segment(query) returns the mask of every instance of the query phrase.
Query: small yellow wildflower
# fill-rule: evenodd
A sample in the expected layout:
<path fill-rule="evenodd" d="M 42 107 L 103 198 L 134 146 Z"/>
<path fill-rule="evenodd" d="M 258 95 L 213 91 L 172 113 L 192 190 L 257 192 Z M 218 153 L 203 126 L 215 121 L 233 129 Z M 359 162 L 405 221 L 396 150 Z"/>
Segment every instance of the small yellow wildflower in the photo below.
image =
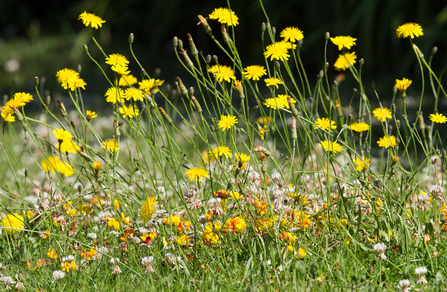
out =
<path fill-rule="evenodd" d="M 293 27 L 287 27 L 281 31 L 280 36 L 280 37 L 284 38 L 284 41 L 289 42 L 296 43 L 294 42 L 299 41 L 303 39 L 304 38 L 303 31 L 302 31 L 297 28 L 292 26 Z"/>
<path fill-rule="evenodd" d="M 234 80 L 237 78 L 234 76 L 234 72 L 233 70 L 230 66 L 220 65 L 213 65 L 208 71 L 212 73 L 217 81 L 221 82 L 224 80 L 230 83 L 232 79 Z"/>
<path fill-rule="evenodd" d="M 97 117 L 97 114 L 95 112 L 88 110 L 86 112 L 87 121 L 89 121 Z"/>
<path fill-rule="evenodd" d="M 135 77 L 131 74 L 127 75 L 122 75 L 119 81 L 119 86 L 124 86 L 122 87 L 131 86 L 135 84 L 139 82 L 138 81 L 136 77 Z"/>
<path fill-rule="evenodd" d="M 356 59 L 357 57 L 355 54 L 355 52 L 350 52 L 352 53 L 347 53 L 343 55 L 340 55 L 334 64 L 334 66 L 337 71 L 344 70 L 348 69 L 350 65 L 352 66 L 356 63 Z"/>
<path fill-rule="evenodd" d="M 143 81 L 138 83 L 139 85 L 139 89 L 143 90 L 143 91 L 151 96 L 159 91 L 158 88 L 160 86 L 164 83 L 164 80 L 154 79 L 144 79 Z"/>
<path fill-rule="evenodd" d="M 362 155 L 362 159 L 361 159 L 358 157 L 357 156 L 354 160 L 353 158 L 354 164 L 355 162 L 357 166 L 355 170 L 362 171 L 366 169 L 367 169 L 370 164 L 370 159 L 363 156 Z"/>
<path fill-rule="evenodd" d="M 359 123 L 354 123 L 349 126 L 349 130 L 350 129 L 354 131 L 359 132 L 368 131 L 369 129 L 369 125 L 363 122 Z"/>
<path fill-rule="evenodd" d="M 279 87 L 277 86 L 283 84 L 283 83 L 280 79 L 272 77 L 273 78 L 267 78 L 263 80 L 266 82 L 266 86 L 275 86 L 277 90 Z"/>
<path fill-rule="evenodd" d="M 264 55 L 267 60 L 270 56 L 270 61 L 273 61 L 273 59 L 284 61 L 287 61 L 290 56 L 288 53 L 288 49 L 290 48 L 290 43 L 283 41 L 281 41 L 267 46 Z"/>
<path fill-rule="evenodd" d="M 97 29 L 100 27 L 102 27 L 102 24 L 106 22 L 100 18 L 100 17 L 90 13 L 88 13 L 85 11 L 79 15 L 78 20 L 82 20 L 83 24 L 87 27 L 91 27 Z"/>
<path fill-rule="evenodd" d="M 238 20 L 239 18 L 235 15 L 234 11 L 231 10 L 227 8 L 216 8 L 209 16 L 210 19 L 217 19 L 219 23 L 225 24 L 229 26 L 236 26 L 239 24 Z"/>
<path fill-rule="evenodd" d="M 430 116 L 429 117 L 432 122 L 439 123 L 443 123 L 447 122 L 447 117 L 446 117 L 442 114 L 436 113 L 434 114 L 430 114 Z"/>
<path fill-rule="evenodd" d="M 410 37 L 413 39 L 414 37 L 418 37 L 423 35 L 423 30 L 421 26 L 419 24 L 415 23 L 405 23 L 397 28 L 396 33 L 399 38 L 405 38 Z"/>
<path fill-rule="evenodd" d="M 204 177 L 209 179 L 209 175 L 206 169 L 202 168 L 192 167 L 194 168 L 190 168 L 185 174 L 191 181 L 195 180 L 197 182 L 198 180 L 202 181 Z"/>
<path fill-rule="evenodd" d="M 379 141 L 377 141 L 379 147 L 389 148 L 390 147 L 395 147 L 397 144 L 396 139 L 394 135 L 392 135 L 388 137 L 387 136 L 381 137 Z"/>
<path fill-rule="evenodd" d="M 412 80 L 411 80 L 404 78 L 401 80 L 396 79 L 395 87 L 401 92 L 402 92 L 406 91 L 408 87 L 412 84 Z"/>
<path fill-rule="evenodd" d="M 20 215 L 17 213 L 12 213 L 5 215 L 0 222 L 0 226 L 1 225 L 3 230 L 8 234 L 21 233 L 24 228 L 24 218 Z"/>
<path fill-rule="evenodd" d="M 106 150 L 112 152 L 116 152 L 120 150 L 120 148 L 118 142 L 119 141 L 115 141 L 112 139 L 106 139 L 102 144 L 102 145 L 101 149 Z"/>
<path fill-rule="evenodd" d="M 73 91 L 77 88 L 83 88 L 85 91 L 85 86 L 86 84 L 82 78 L 79 78 L 79 73 L 75 71 L 72 69 L 64 68 L 66 69 L 59 70 L 56 74 L 57 80 L 61 85 L 64 89 L 69 89 Z"/>
<path fill-rule="evenodd" d="M 58 253 L 56 251 L 55 253 L 55 248 L 49 248 L 48 252 L 47 253 L 47 257 L 51 259 L 56 259 L 58 257 Z"/>
<path fill-rule="evenodd" d="M 117 102 L 123 102 L 124 95 L 124 91 L 121 89 L 116 87 L 112 87 L 108 89 L 105 95 L 106 97 L 106 102 L 110 102 L 114 104 Z"/>
<path fill-rule="evenodd" d="M 112 66 L 115 65 L 120 65 L 127 66 L 128 63 L 129 65 L 129 62 L 126 57 L 120 54 L 110 54 L 108 58 L 107 56 L 105 60 L 105 63 L 108 64 Z"/>
<path fill-rule="evenodd" d="M 331 41 L 337 46 L 338 46 L 338 49 L 341 50 L 344 48 L 351 49 L 351 47 L 355 45 L 355 41 L 358 39 L 348 36 L 338 36 L 334 38 L 330 38 Z"/>
<path fill-rule="evenodd" d="M 267 74 L 265 69 L 264 66 L 254 65 L 252 65 L 245 68 L 245 72 L 243 72 L 247 79 L 251 79 L 255 81 L 259 81 L 260 77 Z"/>
<path fill-rule="evenodd" d="M 321 141 L 318 145 L 318 146 L 322 147 L 325 151 L 335 153 L 341 152 L 343 150 L 343 146 L 337 143 L 338 142 L 334 142 L 326 140 L 325 141 Z"/>
<path fill-rule="evenodd" d="M 149 197 L 148 199 L 144 201 L 140 209 L 140 215 L 143 222 L 146 222 L 152 218 L 152 214 L 156 211 L 156 207 L 154 206 L 159 202 L 157 202 L 155 197 Z"/>
<path fill-rule="evenodd" d="M 138 116 L 139 114 L 139 110 L 137 108 L 133 109 L 135 108 L 131 105 L 127 106 L 123 105 L 120 109 L 119 107 L 119 111 L 123 116 L 123 118 L 130 117 L 128 118 L 133 118 L 134 116 Z"/>
<path fill-rule="evenodd" d="M 222 131 L 228 130 L 239 121 L 237 119 L 235 116 L 227 115 L 228 116 L 222 115 L 220 120 L 218 124 L 218 127 L 222 129 Z"/>
<path fill-rule="evenodd" d="M 316 120 L 314 127 L 316 129 L 320 129 L 324 130 L 331 131 L 331 129 L 335 129 L 338 127 L 335 125 L 335 121 L 333 121 L 327 118 L 320 118 Z"/>
<path fill-rule="evenodd" d="M 33 100 L 32 95 L 28 93 L 22 92 L 18 92 L 14 94 L 14 98 L 20 98 L 23 102 L 27 103 Z"/>
<path fill-rule="evenodd" d="M 184 234 L 177 238 L 177 244 L 181 246 L 185 246 L 184 247 L 189 245 L 189 236 L 188 236 Z"/>
<path fill-rule="evenodd" d="M 232 157 L 231 150 L 226 146 L 220 146 L 213 148 L 209 153 L 209 155 L 210 159 L 219 157 L 224 156 L 227 158 L 231 158 Z"/>
<path fill-rule="evenodd" d="M 392 118 L 391 113 L 391 111 L 387 108 L 386 107 L 380 108 L 381 107 L 374 109 L 372 113 L 373 113 L 373 115 L 377 120 L 382 122 L 386 121 L 386 118 L 390 119 Z"/>

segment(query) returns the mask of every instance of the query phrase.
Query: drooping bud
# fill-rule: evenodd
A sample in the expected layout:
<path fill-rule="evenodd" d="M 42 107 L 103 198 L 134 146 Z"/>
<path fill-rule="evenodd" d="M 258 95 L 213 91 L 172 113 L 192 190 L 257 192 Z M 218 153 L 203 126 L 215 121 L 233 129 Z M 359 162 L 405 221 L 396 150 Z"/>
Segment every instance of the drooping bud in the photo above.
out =
<path fill-rule="evenodd" d="M 194 96 L 190 99 L 192 100 L 197 112 L 200 114 L 202 113 L 202 109 L 200 105 L 200 104 L 197 99 Z"/>
<path fill-rule="evenodd" d="M 205 19 L 202 15 L 198 15 L 199 21 L 201 21 L 197 24 L 201 24 L 203 28 L 204 28 L 206 33 L 211 36 L 212 34 L 212 30 L 208 23 L 207 22 L 206 17 Z"/>
<path fill-rule="evenodd" d="M 189 57 L 186 51 L 187 50 L 182 49 L 181 51 L 180 49 L 180 53 L 183 57 L 187 67 L 190 69 L 193 69 L 194 65 L 190 58 Z"/>
<path fill-rule="evenodd" d="M 60 109 L 61 114 L 64 118 L 68 116 L 67 112 L 63 103 L 59 100 L 57 100 L 58 105 L 59 107 L 59 111 Z"/>
<path fill-rule="evenodd" d="M 182 95 L 188 96 L 188 91 L 184 84 L 183 83 L 180 77 L 176 77 L 175 79 Z"/>

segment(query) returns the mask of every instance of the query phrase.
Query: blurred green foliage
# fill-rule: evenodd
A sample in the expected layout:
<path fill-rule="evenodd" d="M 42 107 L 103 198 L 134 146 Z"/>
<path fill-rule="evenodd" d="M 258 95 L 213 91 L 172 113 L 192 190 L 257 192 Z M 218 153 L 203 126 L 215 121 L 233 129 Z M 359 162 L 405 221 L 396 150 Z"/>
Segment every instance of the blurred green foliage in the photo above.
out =
<path fill-rule="evenodd" d="M 63 68 L 76 68 L 78 64 L 82 65 L 82 76 L 88 84 L 88 94 L 102 95 L 107 86 L 82 49 L 82 43 L 89 43 L 88 31 L 77 18 L 82 11 L 93 12 L 107 21 L 102 28 L 93 32 L 107 53 L 122 53 L 131 60 L 127 40 L 129 32 L 135 34 L 134 50 L 149 74 L 156 68 L 161 68 L 161 78 L 172 84 L 175 76 L 187 75 L 175 57 L 172 47 L 172 37 L 177 36 L 186 42 L 186 33 L 191 33 L 198 47 L 205 55 L 217 53 L 217 49 L 208 38 L 201 26 L 197 26 L 197 15 L 201 14 L 206 17 L 214 8 L 226 6 L 226 1 L 206 1 L 154 0 L 148 1 L 134 0 L 124 1 L 102 0 L 67 1 L 46 0 L 42 1 L 6 1 L 0 1 L 0 88 L 3 95 L 13 90 L 33 92 L 33 76 L 46 76 L 49 94 L 56 96 L 64 93 L 56 83 L 55 72 Z M 364 57 L 365 63 L 363 70 L 364 80 L 374 82 L 379 92 L 391 93 L 396 78 L 406 77 L 414 80 L 417 89 L 420 73 L 408 39 L 397 39 L 395 32 L 397 27 L 406 22 L 417 22 L 424 28 L 424 36 L 414 40 L 428 58 L 433 46 L 439 46 L 439 53 L 435 56 L 433 68 L 439 74 L 447 63 L 447 39 L 444 33 L 447 21 L 447 5 L 445 1 L 407 0 L 380 1 L 376 0 L 290 1 L 263 0 L 273 26 L 277 27 L 277 40 L 282 29 L 292 25 L 299 27 L 305 34 L 304 44 L 301 51 L 309 76 L 316 75 L 323 66 L 324 35 L 327 30 L 333 35 L 349 35 L 358 38 L 355 50 L 359 59 Z M 236 27 L 237 41 L 245 65 L 264 64 L 260 34 L 260 27 L 265 18 L 257 0 L 230 1 L 231 7 L 240 18 L 240 25 Z M 328 58 L 331 67 L 338 55 L 337 48 L 329 43 Z M 215 34 L 220 38 L 220 28 L 217 22 L 209 21 Z M 5 67 L 17 65 L 12 59 L 17 60 L 20 68 L 12 72 L 5 71 Z M 92 46 L 92 56 L 100 61 L 104 57 Z M 139 75 L 134 62 L 130 67 L 134 75 Z M 357 86 L 352 82 L 346 88 L 350 97 L 352 87 Z M 15 89 L 10 86 L 14 77 L 16 82 Z M 224 56 L 220 56 L 221 63 L 225 63 Z M 338 72 L 333 71 L 334 78 Z"/>

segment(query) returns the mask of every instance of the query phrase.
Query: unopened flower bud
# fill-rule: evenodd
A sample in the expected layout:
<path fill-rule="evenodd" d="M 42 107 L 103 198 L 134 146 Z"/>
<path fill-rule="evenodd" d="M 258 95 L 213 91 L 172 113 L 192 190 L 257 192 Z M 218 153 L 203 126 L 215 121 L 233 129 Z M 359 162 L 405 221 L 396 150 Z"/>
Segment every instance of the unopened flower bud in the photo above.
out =
<path fill-rule="evenodd" d="M 68 115 L 65 108 L 64 104 L 59 100 L 57 101 L 59 108 L 59 109 L 61 113 L 61 114 L 63 117 L 67 117 Z"/>
<path fill-rule="evenodd" d="M 84 51 L 88 53 L 88 46 L 85 44 L 83 44 L 83 47 Z"/>
<path fill-rule="evenodd" d="M 159 110 L 163 117 L 169 125 L 173 126 L 173 122 L 171 118 L 168 115 L 165 110 L 161 107 L 159 107 Z"/>
<path fill-rule="evenodd" d="M 418 56 L 422 59 L 424 58 L 424 56 L 418 47 L 418 45 L 417 47 L 414 43 L 413 46 L 413 47 L 416 52 L 417 52 Z"/>
<path fill-rule="evenodd" d="M 275 35 L 276 33 L 276 27 L 273 26 L 271 29 L 272 33 L 272 35 Z"/>
<path fill-rule="evenodd" d="M 183 48 L 183 43 L 181 39 L 178 39 L 178 46 L 179 50 L 182 50 Z"/>
<path fill-rule="evenodd" d="M 144 68 L 140 70 L 142 71 L 140 72 L 141 74 L 142 79 L 144 79 L 145 78 L 147 73 L 146 72 Z"/>
<path fill-rule="evenodd" d="M 78 73 L 81 73 L 82 69 L 82 67 L 79 63 L 77 66 L 77 69 Z"/>
<path fill-rule="evenodd" d="M 206 33 L 211 36 L 212 35 L 212 31 L 211 28 L 207 22 L 207 21 L 202 15 L 198 15 L 199 20 L 200 22 L 198 23 L 203 25 L 202 26 L 205 30 Z"/>
<path fill-rule="evenodd" d="M 330 34 L 331 33 L 327 32 L 325 34 L 325 40 L 329 40 L 330 38 Z"/>
<path fill-rule="evenodd" d="M 292 120 L 292 124 L 291 135 L 293 140 L 296 140 L 297 138 L 297 120 L 295 119 Z"/>
<path fill-rule="evenodd" d="M 255 112 L 260 108 L 258 107 L 260 106 L 256 105 L 251 109 L 250 114 L 251 114 Z"/>
<path fill-rule="evenodd" d="M 290 97 L 287 97 L 287 100 L 292 112 L 292 114 L 297 120 L 299 117 L 299 112 L 295 106 L 294 105 Z"/>
<path fill-rule="evenodd" d="M 299 50 L 303 44 L 303 39 L 302 39 L 298 41 L 297 44 L 297 50 Z"/>
<path fill-rule="evenodd" d="M 198 55 L 198 51 L 193 40 L 191 35 L 188 33 L 187 35 L 191 53 L 192 56 L 196 56 Z"/>
<path fill-rule="evenodd" d="M 224 40 L 225 43 L 230 43 L 231 41 L 231 40 L 227 33 L 226 29 L 226 25 L 222 24 L 221 26 L 221 30 L 222 36 Z"/>
<path fill-rule="evenodd" d="M 435 45 L 432 49 L 432 55 L 436 54 L 438 50 L 438 47 L 436 46 Z"/>
<path fill-rule="evenodd" d="M 50 104 L 51 100 L 51 96 L 49 95 L 47 95 L 46 100 L 46 106 L 48 106 Z"/>
<path fill-rule="evenodd" d="M 363 66 L 364 64 L 364 60 L 362 57 L 359 61 L 360 66 Z"/>
<path fill-rule="evenodd" d="M 81 148 L 83 149 L 77 150 L 77 153 L 83 158 L 90 162 L 94 160 L 85 152 L 85 149 Z"/>
<path fill-rule="evenodd" d="M 218 64 L 218 59 L 217 55 L 213 55 L 212 58 L 215 63 Z"/>
<path fill-rule="evenodd" d="M 396 107 L 395 103 L 393 103 L 391 108 L 392 116 L 394 116 L 396 111 Z"/>
<path fill-rule="evenodd" d="M 191 98 L 193 97 L 194 93 L 194 87 L 190 87 L 188 91 L 188 97 Z"/>
<path fill-rule="evenodd" d="M 182 95 L 188 96 L 188 91 L 184 84 L 183 83 L 180 77 L 176 77 L 175 79 L 179 88 L 180 91 Z"/>
<path fill-rule="evenodd" d="M 265 32 L 266 28 L 266 23 L 264 22 L 262 22 L 261 27 L 261 32 Z"/>
<path fill-rule="evenodd" d="M 205 60 L 207 64 L 210 64 L 212 60 L 212 56 L 211 55 L 207 55 Z"/>
<path fill-rule="evenodd" d="M 277 61 L 275 61 L 275 69 L 278 71 L 280 71 L 280 63 Z"/>
<path fill-rule="evenodd" d="M 190 58 L 189 57 L 186 51 L 187 50 L 182 49 L 181 51 L 180 49 L 180 53 L 183 57 L 187 67 L 191 69 L 193 69 L 194 65 Z"/>
<path fill-rule="evenodd" d="M 202 109 L 199 102 L 198 101 L 193 95 L 191 99 L 192 100 L 197 112 L 200 114 L 202 113 Z"/>
<path fill-rule="evenodd" d="M 421 112 L 418 117 L 419 125 L 421 130 L 425 130 L 425 124 L 424 119 L 422 113 L 423 112 Z"/>
<path fill-rule="evenodd" d="M 35 76 L 34 81 L 34 85 L 36 88 L 39 84 L 39 77 Z"/>
<path fill-rule="evenodd" d="M 177 36 L 176 35 L 173 39 L 173 44 L 174 48 L 177 48 L 178 46 L 179 40 Z"/>
<path fill-rule="evenodd" d="M 132 33 L 130 33 L 128 38 L 128 42 L 129 44 L 133 44 L 134 40 L 134 34 Z"/>

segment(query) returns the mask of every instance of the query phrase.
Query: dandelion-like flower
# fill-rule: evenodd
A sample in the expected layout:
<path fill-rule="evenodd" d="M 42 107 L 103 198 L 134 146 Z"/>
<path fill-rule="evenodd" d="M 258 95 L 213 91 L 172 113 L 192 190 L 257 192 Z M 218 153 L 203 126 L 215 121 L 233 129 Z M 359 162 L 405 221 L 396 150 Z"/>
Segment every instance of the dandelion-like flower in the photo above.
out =
<path fill-rule="evenodd" d="M 395 87 L 401 92 L 402 92 L 406 91 L 408 87 L 412 84 L 412 80 L 411 80 L 404 78 L 401 80 L 396 79 Z"/>
<path fill-rule="evenodd" d="M 369 125 L 363 122 L 359 123 L 354 123 L 349 126 L 349 130 L 350 129 L 354 131 L 359 132 L 368 131 L 369 129 Z"/>
<path fill-rule="evenodd" d="M 403 292 L 409 292 L 411 289 L 411 284 L 409 280 L 407 279 L 403 279 L 405 280 L 400 280 L 398 285 L 397 286 L 398 289 Z"/>
<path fill-rule="evenodd" d="M 130 87 L 125 90 L 124 95 L 123 97 L 127 100 L 133 99 L 135 101 L 139 101 L 137 100 L 143 101 L 143 91 L 140 89 L 134 87 Z"/>
<path fill-rule="evenodd" d="M 237 78 L 234 76 L 234 72 L 233 70 L 230 66 L 220 65 L 213 65 L 208 71 L 214 74 L 215 79 L 221 82 L 224 80 L 227 82 L 231 82 L 232 78 L 234 80 Z"/>
<path fill-rule="evenodd" d="M 269 132 L 269 130 L 266 130 L 267 126 L 265 124 L 263 128 L 259 128 L 258 131 L 259 135 L 260 135 L 262 140 L 264 140 L 264 137 L 267 132 Z"/>
<path fill-rule="evenodd" d="M 146 200 L 145 200 L 141 206 L 140 211 L 140 215 L 143 221 L 146 222 L 152 218 L 152 213 L 155 212 L 156 208 L 155 205 L 159 202 L 157 202 L 155 197 L 150 197 Z"/>
<path fill-rule="evenodd" d="M 72 137 L 73 137 L 71 133 L 65 130 L 61 129 L 54 129 L 53 132 L 54 136 L 60 141 L 67 141 L 65 140 L 71 141 Z"/>
<path fill-rule="evenodd" d="M 14 98 L 20 98 L 23 102 L 27 103 L 33 100 L 32 95 L 28 93 L 22 92 L 18 92 L 14 94 Z"/>
<path fill-rule="evenodd" d="M 265 69 L 264 66 L 254 65 L 252 65 L 245 68 L 245 72 L 243 72 L 247 79 L 251 79 L 255 81 L 259 81 L 260 77 L 267 74 Z"/>
<path fill-rule="evenodd" d="M 105 59 L 106 60 L 105 63 L 111 65 L 111 66 L 116 65 L 121 65 L 128 66 L 126 65 L 130 63 L 129 62 L 126 57 L 120 54 L 110 54 L 108 58 L 107 56 Z"/>
<path fill-rule="evenodd" d="M 213 148 L 209 153 L 209 158 L 210 160 L 214 158 L 218 159 L 217 158 L 219 157 L 224 156 L 227 158 L 231 158 L 232 157 L 231 150 L 226 146 L 220 146 Z"/>
<path fill-rule="evenodd" d="M 124 91 L 121 89 L 116 87 L 112 87 L 108 89 L 105 95 L 106 99 L 106 102 L 110 102 L 114 104 L 117 102 L 123 102 L 124 95 Z"/>
<path fill-rule="evenodd" d="M 397 28 L 396 33 L 399 38 L 405 38 L 410 37 L 413 39 L 414 37 L 418 37 L 423 35 L 423 30 L 421 26 L 419 24 L 415 23 L 405 23 Z"/>
<path fill-rule="evenodd" d="M 328 131 L 331 131 L 331 129 L 335 129 L 338 127 L 335 125 L 335 121 L 333 121 L 327 118 L 320 118 L 316 120 L 314 127 L 316 129 L 320 129 Z"/>
<path fill-rule="evenodd" d="M 373 115 L 378 121 L 385 122 L 387 117 L 389 119 L 392 119 L 391 112 L 388 108 L 384 107 L 383 108 L 379 107 L 380 108 L 377 108 L 372 111 Z"/>
<path fill-rule="evenodd" d="M 356 165 L 357 165 L 356 170 L 361 171 L 362 171 L 368 168 L 370 164 L 370 158 L 365 158 L 363 155 L 361 160 L 359 157 L 357 157 L 354 159 L 353 160 Z"/>
<path fill-rule="evenodd" d="M 42 162 L 41 166 L 42 168 L 45 172 L 50 171 L 55 172 L 59 172 L 63 174 L 67 177 L 73 175 L 74 172 L 72 166 L 67 163 L 62 161 L 56 156 L 50 156 Z"/>
<path fill-rule="evenodd" d="M 350 64 L 351 66 L 354 65 L 356 63 L 356 59 L 357 57 L 355 54 L 355 52 L 350 52 L 352 53 L 347 53 L 343 55 L 340 55 L 334 64 L 334 66 L 337 71 L 344 70 L 348 69 Z"/>
<path fill-rule="evenodd" d="M 89 121 L 97 117 L 97 114 L 94 112 L 90 110 L 87 110 L 86 113 L 87 121 Z"/>
<path fill-rule="evenodd" d="M 116 152 L 121 149 L 120 148 L 118 143 L 119 142 L 112 139 L 106 139 L 102 144 L 102 145 L 101 149 L 106 150 L 112 152 Z"/>
<path fill-rule="evenodd" d="M 59 70 L 56 74 L 57 80 L 61 85 L 64 89 L 69 89 L 73 91 L 77 88 L 83 88 L 85 91 L 85 86 L 86 84 L 82 78 L 79 78 L 79 73 L 72 69 L 66 68 L 65 69 Z"/>
<path fill-rule="evenodd" d="M 185 174 L 191 181 L 195 181 L 197 182 L 198 180 L 202 181 L 204 177 L 209 179 L 209 175 L 206 169 L 197 167 L 192 167 L 194 168 L 190 168 Z"/>
<path fill-rule="evenodd" d="M 338 36 L 334 38 L 330 38 L 334 45 L 338 46 L 338 49 L 341 50 L 344 48 L 351 49 L 351 47 L 355 45 L 355 41 L 358 39 L 348 36 Z"/>
<path fill-rule="evenodd" d="M 139 85 L 139 89 L 143 90 L 146 93 L 152 96 L 154 94 L 158 92 L 158 88 L 157 87 L 161 86 L 164 82 L 164 80 L 154 79 L 144 79 L 143 81 L 138 83 Z"/>
<path fill-rule="evenodd" d="M 274 98 L 269 98 L 264 101 L 263 104 L 273 109 L 281 108 L 285 108 L 289 109 L 290 107 L 288 102 L 288 98 L 290 98 L 290 96 L 282 94 L 281 94 Z M 292 103 L 295 104 L 296 102 L 297 101 L 293 98 L 291 98 Z"/>
<path fill-rule="evenodd" d="M 273 78 L 267 78 L 263 80 L 266 82 L 266 86 L 270 87 L 271 86 L 275 86 L 277 90 L 279 87 L 277 86 L 284 83 L 280 80 L 280 79 L 272 77 Z"/>
<path fill-rule="evenodd" d="M 304 38 L 303 31 L 302 31 L 297 28 L 292 26 L 293 27 L 287 27 L 281 31 L 280 36 L 280 37 L 284 38 L 284 41 L 289 42 L 296 43 L 294 42 L 299 41 L 303 39 Z"/>
<path fill-rule="evenodd" d="M 394 135 L 392 135 L 388 137 L 387 136 L 381 137 L 379 141 L 377 141 L 379 147 L 382 147 L 387 148 L 392 147 L 392 148 L 396 146 L 397 144 L 396 139 Z"/>
<path fill-rule="evenodd" d="M 100 18 L 100 17 L 90 13 L 88 13 L 85 11 L 79 15 L 78 20 L 82 20 L 83 24 L 87 27 L 91 27 L 97 29 L 100 27 L 102 27 L 102 24 L 106 22 Z"/>
<path fill-rule="evenodd" d="M 129 72 L 127 65 L 118 64 L 116 65 L 112 65 L 111 69 L 115 72 L 120 75 L 126 75 L 130 74 L 130 70 Z"/>
<path fill-rule="evenodd" d="M 210 19 L 217 19 L 219 23 L 225 24 L 229 26 L 236 26 L 239 24 L 238 20 L 239 18 L 235 15 L 234 11 L 231 10 L 227 8 L 216 8 L 209 16 Z"/>
<path fill-rule="evenodd" d="M 119 112 L 123 115 L 123 118 L 130 117 L 128 118 L 133 118 L 134 116 L 138 116 L 139 114 L 139 110 L 135 108 L 131 105 L 128 106 L 128 107 L 124 105 L 123 107 L 119 108 Z"/>
<path fill-rule="evenodd" d="M 338 142 L 334 142 L 326 140 L 325 141 L 321 141 L 318 145 L 324 149 L 327 152 L 337 153 L 342 151 L 343 150 L 343 146 L 337 143 Z"/>
<path fill-rule="evenodd" d="M 228 116 L 222 115 L 220 120 L 218 123 L 218 127 L 222 129 L 222 131 L 228 130 L 239 121 L 237 119 L 235 116 L 227 115 Z"/>
<path fill-rule="evenodd" d="M 437 113 L 433 114 L 430 114 L 429 117 L 430 120 L 435 123 L 443 123 L 447 122 L 447 117 L 446 117 L 442 114 Z"/>
<path fill-rule="evenodd" d="M 11 213 L 6 215 L 5 215 L 0 222 L 1 228 L 3 230 L 8 234 L 12 234 L 21 232 L 23 230 L 24 226 L 24 218 L 20 215 L 17 213 Z"/>
<path fill-rule="evenodd" d="M 291 56 L 288 54 L 288 50 L 290 47 L 290 43 L 283 41 L 281 41 L 267 46 L 264 55 L 267 60 L 270 56 L 270 61 L 273 61 L 273 59 L 284 61 L 289 60 L 287 59 Z"/>
<path fill-rule="evenodd" d="M 126 86 L 131 86 L 137 83 L 138 83 L 138 81 L 136 77 L 135 77 L 131 74 L 127 75 L 123 75 L 119 80 L 119 86 L 128 87 Z"/>

